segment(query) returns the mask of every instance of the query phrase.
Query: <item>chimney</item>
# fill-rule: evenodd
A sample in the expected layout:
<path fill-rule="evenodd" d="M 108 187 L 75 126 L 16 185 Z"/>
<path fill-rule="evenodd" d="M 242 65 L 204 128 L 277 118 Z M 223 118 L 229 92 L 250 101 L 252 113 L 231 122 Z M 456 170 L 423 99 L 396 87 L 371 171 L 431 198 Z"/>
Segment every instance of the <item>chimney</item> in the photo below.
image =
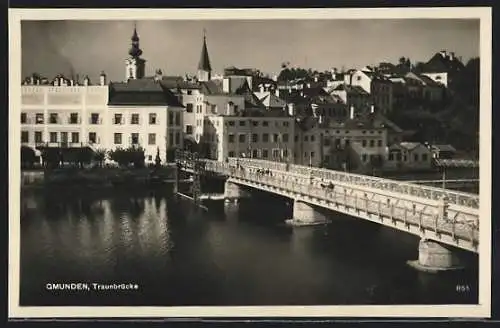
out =
<path fill-rule="evenodd" d="M 291 116 L 295 116 L 296 114 L 295 110 L 295 106 L 294 103 L 289 103 L 288 106 L 288 114 Z"/>
<path fill-rule="evenodd" d="M 265 90 L 265 88 L 263 84 L 262 84 L 260 85 L 259 86 L 260 91 L 262 94 Z"/>
<path fill-rule="evenodd" d="M 65 78 L 64 77 L 60 77 L 60 85 L 63 86 L 67 86 L 67 82 Z"/>
<path fill-rule="evenodd" d="M 230 93 L 230 78 L 224 77 L 223 80 L 223 92 L 226 93 Z"/>
<path fill-rule="evenodd" d="M 352 104 L 350 107 L 350 114 L 349 118 L 352 119 L 354 119 L 354 107 Z"/>
<path fill-rule="evenodd" d="M 312 104 L 311 107 L 312 109 L 313 117 L 317 117 L 318 116 L 317 109 L 318 109 L 318 105 L 314 104 Z"/>
<path fill-rule="evenodd" d="M 102 72 L 101 70 L 100 77 L 100 85 L 102 86 L 106 85 L 107 81 L 106 80 L 106 75 L 103 70 Z"/>
<path fill-rule="evenodd" d="M 83 85 L 86 86 L 88 86 L 90 83 L 89 77 L 87 76 L 85 76 L 83 81 Z"/>
<path fill-rule="evenodd" d="M 33 85 L 35 84 L 34 76 L 31 76 L 30 79 L 30 83 L 28 84 Z"/>
<path fill-rule="evenodd" d="M 162 80 L 162 73 L 161 69 L 157 69 L 155 72 L 155 74 L 154 81 L 157 82 Z M 187 81 L 188 79 L 187 75 L 186 75 L 184 80 Z"/>
<path fill-rule="evenodd" d="M 40 85 L 41 82 L 39 77 L 38 79 L 37 77 L 36 81 L 36 85 Z"/>
<path fill-rule="evenodd" d="M 53 84 L 55 85 L 53 86 L 59 86 L 59 79 L 57 76 L 54 80 Z"/>
<path fill-rule="evenodd" d="M 279 97 L 279 89 L 277 88 L 276 87 L 275 92 L 276 97 Z"/>
<path fill-rule="evenodd" d="M 70 82 L 70 86 L 74 86 L 74 82 L 71 78 Z"/>
<path fill-rule="evenodd" d="M 315 76 L 314 78 L 314 82 L 316 82 L 317 83 L 319 79 L 318 80 L 318 76 Z"/>
<path fill-rule="evenodd" d="M 441 52 L 440 50 L 440 55 L 444 58 L 446 58 L 447 54 L 446 50 L 442 50 Z"/>
<path fill-rule="evenodd" d="M 455 58 L 455 53 L 454 52 L 450 52 L 449 57 L 450 60 L 454 60 Z"/>
<path fill-rule="evenodd" d="M 373 103 L 370 108 L 370 113 L 372 113 L 372 115 L 375 111 L 375 107 Z"/>
<path fill-rule="evenodd" d="M 322 124 L 323 122 L 323 115 L 319 115 L 319 119 L 318 120 L 319 124 Z"/>

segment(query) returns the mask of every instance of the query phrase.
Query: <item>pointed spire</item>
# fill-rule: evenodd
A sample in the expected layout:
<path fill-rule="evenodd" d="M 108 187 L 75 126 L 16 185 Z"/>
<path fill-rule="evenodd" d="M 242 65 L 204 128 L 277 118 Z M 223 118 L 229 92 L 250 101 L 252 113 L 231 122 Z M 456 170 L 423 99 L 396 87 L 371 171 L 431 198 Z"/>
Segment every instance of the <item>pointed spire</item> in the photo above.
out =
<path fill-rule="evenodd" d="M 142 53 L 142 51 L 139 47 L 139 38 L 137 33 L 136 22 L 134 22 L 134 30 L 132 38 L 131 36 L 132 44 L 132 45 L 129 51 L 129 55 L 136 58 L 136 57 L 140 57 Z"/>
<path fill-rule="evenodd" d="M 199 63 L 198 68 L 200 70 L 211 72 L 211 66 L 207 48 L 206 39 L 206 31 L 204 28 L 203 33 L 203 44 Z"/>

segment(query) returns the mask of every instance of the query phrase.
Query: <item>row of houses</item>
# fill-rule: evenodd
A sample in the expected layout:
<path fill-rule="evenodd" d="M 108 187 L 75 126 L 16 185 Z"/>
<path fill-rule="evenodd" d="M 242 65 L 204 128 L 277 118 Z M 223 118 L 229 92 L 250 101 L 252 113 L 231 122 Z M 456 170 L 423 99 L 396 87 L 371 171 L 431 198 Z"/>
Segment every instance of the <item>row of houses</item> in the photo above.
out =
<path fill-rule="evenodd" d="M 196 77 L 166 76 L 158 69 L 153 76 L 147 76 L 137 33 L 135 28 L 125 70 L 125 82 L 108 81 L 105 72 L 101 73 L 98 83 L 94 85 L 87 76 L 81 81 L 60 75 L 51 80 L 35 75 L 26 78 L 22 87 L 21 128 L 21 144 L 36 150 L 46 147 L 68 149 L 66 148 L 88 147 L 95 150 L 134 147 L 144 147 L 147 162 L 153 162 L 158 152 L 163 162 L 167 161 L 169 151 L 182 148 L 200 152 L 203 156 L 221 161 L 229 157 L 249 157 L 339 169 L 366 170 L 371 167 L 406 168 L 418 167 L 417 162 L 430 162 L 431 155 L 424 155 L 423 147 L 403 146 L 404 131 L 387 119 L 377 105 L 367 100 L 372 90 L 366 91 L 355 73 L 351 78 L 361 84 L 339 84 L 329 92 L 323 88 L 303 88 L 293 91 L 267 87 L 255 80 L 255 71 L 228 68 L 222 76 L 213 77 L 206 39 L 204 38 Z M 388 101 L 381 98 L 380 103 Z"/>

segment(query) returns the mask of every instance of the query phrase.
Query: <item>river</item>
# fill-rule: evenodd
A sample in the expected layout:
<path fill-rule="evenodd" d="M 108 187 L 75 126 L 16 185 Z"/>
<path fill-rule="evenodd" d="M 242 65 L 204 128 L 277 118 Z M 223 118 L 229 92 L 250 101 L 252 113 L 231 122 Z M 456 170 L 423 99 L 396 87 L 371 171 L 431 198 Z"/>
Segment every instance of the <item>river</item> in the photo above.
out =
<path fill-rule="evenodd" d="M 418 258 L 418 239 L 413 236 L 361 220 L 333 213 L 334 222 L 327 226 L 291 228 L 284 225 L 283 221 L 291 216 L 291 207 L 284 199 L 258 194 L 253 199 L 238 205 L 226 205 L 221 202 L 207 203 L 208 211 L 194 208 L 189 202 L 178 200 L 159 192 L 123 191 L 112 195 L 108 193 L 57 191 L 49 192 L 23 192 L 21 203 L 21 268 L 20 305 L 28 306 L 55 305 L 141 305 L 164 306 L 205 305 L 300 305 L 415 304 L 478 304 L 477 268 L 473 265 L 471 270 L 439 275 L 418 272 L 407 266 L 406 261 Z M 137 285 L 137 289 L 118 291 L 88 291 L 48 290 L 47 283 L 128 283 Z M 457 285 L 470 287 L 467 292 L 457 291 Z"/>

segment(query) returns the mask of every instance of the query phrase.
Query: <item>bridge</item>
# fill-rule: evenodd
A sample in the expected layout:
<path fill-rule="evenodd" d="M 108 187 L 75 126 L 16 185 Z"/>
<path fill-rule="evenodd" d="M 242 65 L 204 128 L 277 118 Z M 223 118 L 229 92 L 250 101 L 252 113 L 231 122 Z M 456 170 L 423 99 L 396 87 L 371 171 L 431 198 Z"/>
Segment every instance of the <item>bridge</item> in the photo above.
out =
<path fill-rule="evenodd" d="M 421 237 L 419 248 L 419 260 L 410 262 L 413 266 L 426 271 L 442 271 L 462 267 L 458 249 L 478 253 L 479 237 L 479 195 L 416 184 L 313 167 L 254 159 L 231 158 L 226 162 L 200 159 L 204 172 L 226 177 L 224 197 L 228 202 L 251 196 L 249 190 L 256 189 L 284 196 L 294 200 L 293 217 L 289 222 L 294 225 L 308 225 L 332 221 L 319 208 L 331 210 L 373 222 Z M 188 161 L 181 161 L 180 168 L 188 172 L 194 172 L 193 165 Z"/>
<path fill-rule="evenodd" d="M 443 185 L 447 188 L 453 189 L 455 188 L 459 189 L 466 188 L 478 188 L 479 184 L 479 179 L 448 179 L 446 180 L 414 180 L 406 181 L 407 183 L 416 184 L 420 184 L 432 186 L 443 186 Z"/>

